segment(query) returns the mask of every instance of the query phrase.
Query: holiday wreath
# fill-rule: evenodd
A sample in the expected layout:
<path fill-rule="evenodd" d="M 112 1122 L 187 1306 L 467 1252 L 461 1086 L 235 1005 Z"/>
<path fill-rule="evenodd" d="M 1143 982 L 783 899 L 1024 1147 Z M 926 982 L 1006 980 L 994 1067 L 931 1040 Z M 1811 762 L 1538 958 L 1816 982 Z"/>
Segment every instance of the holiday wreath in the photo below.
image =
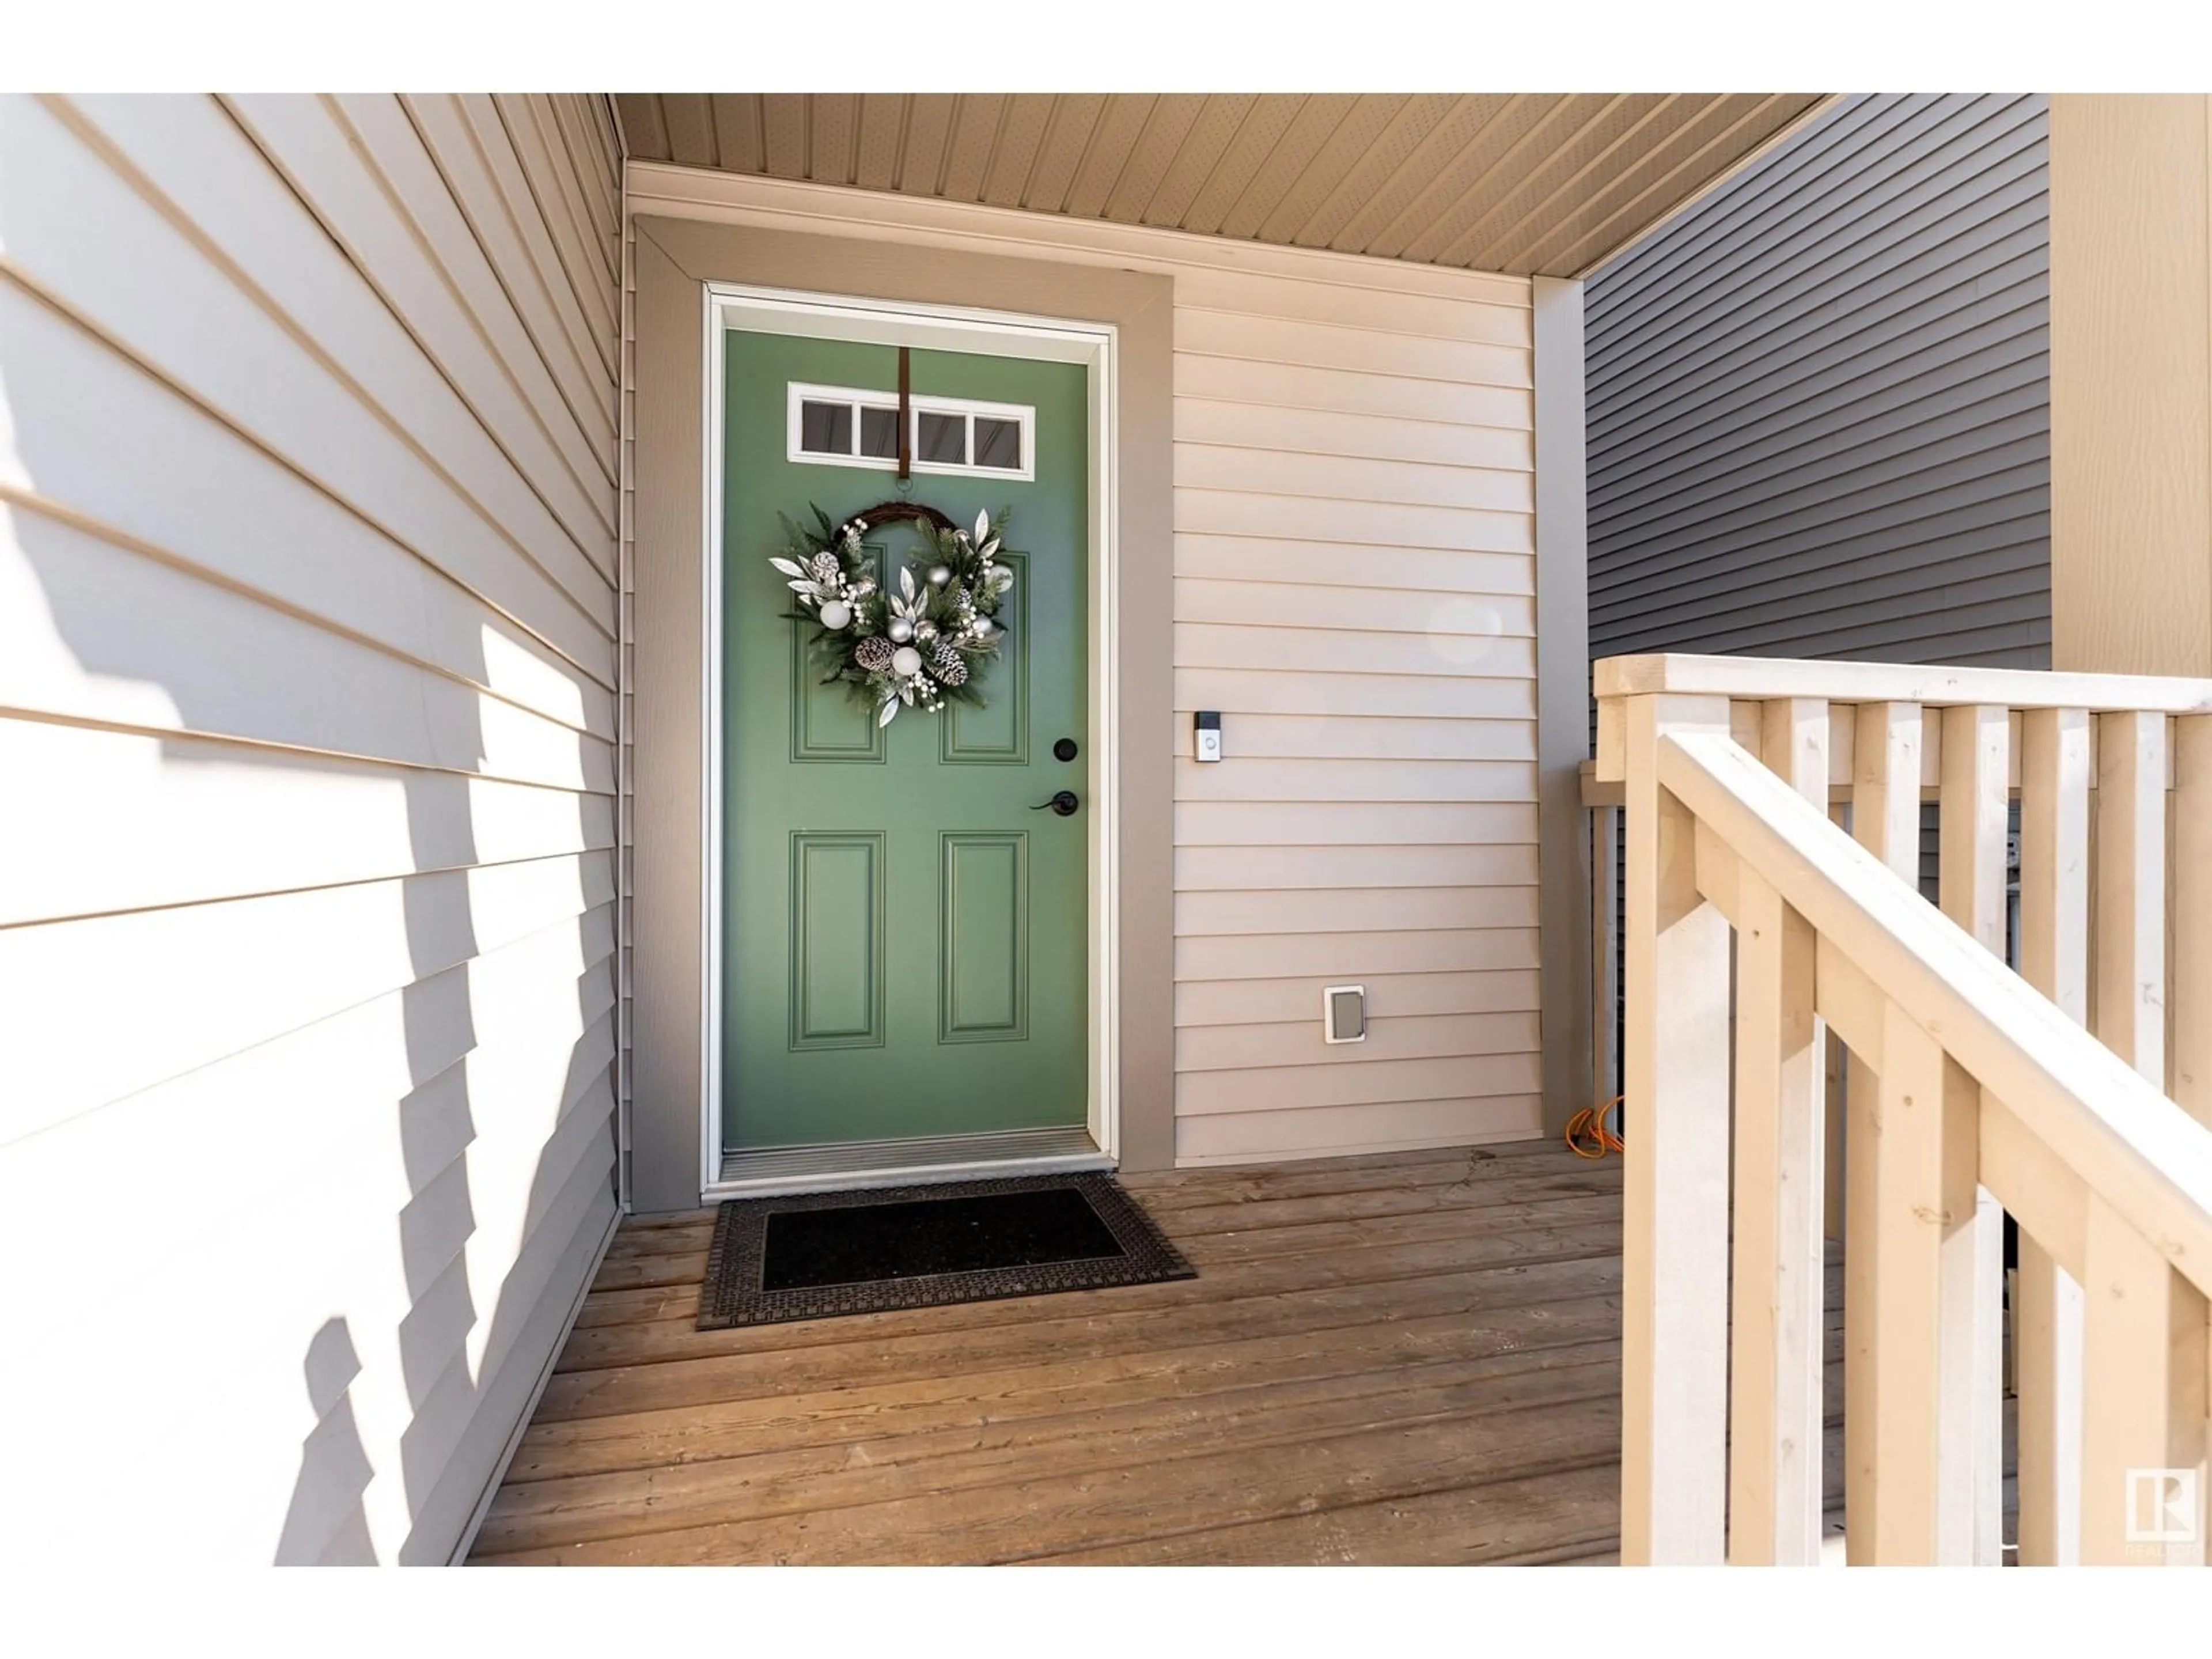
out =
<path fill-rule="evenodd" d="M 793 619 L 815 625 L 809 647 L 825 672 L 823 684 L 844 683 L 888 725 L 903 706 L 937 713 L 949 699 L 983 705 L 978 679 L 1004 637 L 996 617 L 1015 580 L 1009 566 L 995 562 L 1007 514 L 979 514 L 971 534 L 933 507 L 904 501 L 884 503 L 837 526 L 817 505 L 811 526 L 780 514 L 788 536 L 787 554 L 770 560 L 798 599 Z M 919 583 L 911 566 L 902 567 L 896 586 L 878 578 L 862 538 L 879 524 L 911 520 L 920 532 L 928 563 Z"/>

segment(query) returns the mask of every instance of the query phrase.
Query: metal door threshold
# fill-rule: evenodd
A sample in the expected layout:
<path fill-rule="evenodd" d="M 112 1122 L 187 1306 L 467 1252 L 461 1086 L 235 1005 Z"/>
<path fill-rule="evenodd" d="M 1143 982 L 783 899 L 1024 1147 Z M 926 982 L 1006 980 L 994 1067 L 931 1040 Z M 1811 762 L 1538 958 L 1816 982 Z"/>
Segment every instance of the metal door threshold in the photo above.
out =
<path fill-rule="evenodd" d="M 1116 1162 L 1099 1149 L 1085 1128 L 1079 1127 L 748 1150 L 724 1154 L 719 1179 L 702 1196 L 707 1203 L 729 1198 L 1012 1176 L 1111 1170 Z"/>

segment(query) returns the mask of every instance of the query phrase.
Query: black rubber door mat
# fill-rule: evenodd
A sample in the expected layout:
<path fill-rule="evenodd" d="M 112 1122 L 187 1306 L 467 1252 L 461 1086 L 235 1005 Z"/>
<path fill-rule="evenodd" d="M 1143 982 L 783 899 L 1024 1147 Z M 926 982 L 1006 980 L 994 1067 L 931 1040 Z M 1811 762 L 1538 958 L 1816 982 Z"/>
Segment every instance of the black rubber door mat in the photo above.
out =
<path fill-rule="evenodd" d="M 704 1330 L 1194 1278 L 1194 1270 L 1130 1196 L 1108 1175 L 1085 1173 L 732 1200 L 720 1206 L 696 1327 Z"/>

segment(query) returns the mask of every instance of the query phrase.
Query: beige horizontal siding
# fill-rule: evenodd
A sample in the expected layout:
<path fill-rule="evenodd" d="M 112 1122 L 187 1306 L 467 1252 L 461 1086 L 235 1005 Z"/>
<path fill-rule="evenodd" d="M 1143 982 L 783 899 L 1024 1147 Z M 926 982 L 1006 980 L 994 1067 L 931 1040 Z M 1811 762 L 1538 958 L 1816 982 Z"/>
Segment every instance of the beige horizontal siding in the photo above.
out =
<path fill-rule="evenodd" d="M 1534 1052 L 1538 1043 L 1535 1014 L 1532 1012 L 1398 1016 L 1372 1021 L 1364 1044 L 1334 1046 L 1304 1063 L 1334 1067 L 1376 1065 L 1387 1061 Z M 1306 1010 L 1303 1018 L 1291 1021 L 1191 1026 L 1179 1037 L 1179 1063 L 1185 1072 L 1249 1071 L 1274 1066 L 1286 1047 L 1295 1045 L 1315 1011 Z"/>
<path fill-rule="evenodd" d="M 1501 429 L 1511 433 L 1529 432 L 1529 392 L 1523 386 L 1498 386 L 1431 378 L 1401 377 L 1320 366 L 1201 354 L 1179 355 L 1175 377 L 1177 397 L 1267 404 L 1329 414 L 1339 412 Z"/>
<path fill-rule="evenodd" d="M 1444 717 L 1390 719 L 1358 714 L 1316 715 L 1252 714 L 1240 720 L 1238 750 L 1243 756 L 1291 759 L 1337 759 L 1534 761 L 1533 740 L 1527 722 L 1513 720 Z"/>
<path fill-rule="evenodd" d="M 1437 1014 L 1534 1011 L 1539 1006 L 1536 975 L 1526 969 L 1495 969 L 1488 971 L 1368 975 L 1365 983 L 1370 996 L 1387 1000 L 1397 1018 Z M 1294 980 L 1186 981 L 1177 986 L 1175 1006 L 1177 1025 L 1282 1025 L 1318 1018 L 1320 1000 L 1314 989 Z M 1358 1059 L 1358 1046 L 1342 1045 L 1346 1059 Z"/>
<path fill-rule="evenodd" d="M 1362 331 L 1395 333 L 1425 341 L 1476 343 L 1529 349 L 1534 332 L 1524 287 L 1515 279 L 1475 276 L 1447 296 L 1415 291 L 1395 291 L 1389 286 L 1395 275 L 1387 266 L 1372 271 L 1376 285 L 1360 291 L 1355 313 L 1347 313 L 1341 281 L 1291 280 L 1253 275 L 1241 258 L 1218 270 L 1194 269 L 1178 274 L 1177 306 L 1194 312 L 1256 314 L 1279 323 L 1302 322 L 1337 326 L 1353 321 Z"/>
<path fill-rule="evenodd" d="M 1186 846 L 1176 849 L 1173 870 L 1177 890 L 1219 893 L 1243 889 L 1269 890 L 1314 888 L 1494 888 L 1533 885 L 1538 877 L 1534 848 L 1516 844 L 1473 843 L 1440 846 L 1401 845 L 1261 847 Z"/>
<path fill-rule="evenodd" d="M 1253 670 L 1231 666 L 1177 667 L 1175 696 L 1179 708 L 1243 708 L 1276 714 L 1358 714 L 1407 718 L 1534 719 L 1534 680 L 1522 675 L 1477 679 L 1455 678 L 1447 687 L 1397 672 L 1319 675 L 1303 665 L 1295 669 L 1274 665 Z M 1440 715 L 1439 699 L 1449 697 L 1449 708 Z M 1284 641 L 1286 650 L 1300 642 Z"/>
<path fill-rule="evenodd" d="M 1271 536 L 1290 540 L 1316 540 L 1366 546 L 1378 554 L 1397 546 L 1455 550 L 1533 553 L 1533 526 L 1528 511 L 1443 507 L 1355 498 L 1331 498 L 1286 495 L 1266 491 L 1228 490 L 1178 484 L 1176 491 L 1175 518 L 1176 532 Z"/>
<path fill-rule="evenodd" d="M 1477 678 L 1506 679 L 1525 687 L 1534 678 L 1533 624 L 1522 619 L 1519 636 L 1504 630 L 1516 621 L 1498 604 L 1472 598 L 1457 601 L 1480 615 L 1498 619 L 1496 629 L 1426 633 L 1411 641 L 1394 633 L 1337 628 L 1291 637 L 1269 626 L 1178 622 L 1175 629 L 1177 661 L 1194 668 L 1272 670 L 1293 659 L 1304 674 L 1431 676 L 1450 682 Z M 1442 686 L 1428 694 L 1425 713 L 1449 708 L 1456 693 Z"/>
<path fill-rule="evenodd" d="M 9 1316 L 20 1342 L 70 1362 L 13 1370 L 0 1457 L 40 1502 L 9 1522 L 0 1547 L 19 1559 L 112 1531 L 116 1492 L 173 1561 L 442 1560 L 460 1539 L 615 1215 L 617 143 L 602 100 L 577 96 L 0 99 L 0 773 L 15 785 L 0 838 L 0 1016 L 10 1061 L 0 1122 L 13 1259 L 70 1239 L 76 1273 L 23 1278 Z M 84 1224 L 128 1194 L 144 1224 Z"/>
<path fill-rule="evenodd" d="M 1460 1097 L 1437 1101 L 1393 1101 L 1302 1109 L 1279 1109 L 1179 1119 L 1178 1163 L 1196 1166 L 1304 1158 L 1532 1139 L 1541 1133 L 1541 1097 L 1533 1093 L 1480 1098 Z"/>
<path fill-rule="evenodd" d="M 1306 281 L 1244 274 L 1223 264 L 1176 275 L 1176 991 L 1179 1160 L 1212 1164 L 1443 1144 L 1536 1132 L 1537 1054 L 1531 316 L 1525 289 L 1505 295 L 1495 278 L 1456 296 Z M 1364 1043 L 1330 1047 L 1322 1042 L 1322 987 L 1365 983 L 1371 1023 Z M 1226 760 L 1211 766 L 1190 759 L 1188 710 L 1219 709 Z"/>
<path fill-rule="evenodd" d="M 1376 416 L 1181 396 L 1175 404 L 1176 438 L 1193 443 L 1268 450 L 1279 455 L 1358 458 L 1434 465 L 1525 469 L 1534 464 L 1531 434 L 1505 428 L 1481 428 L 1428 420 Z"/>
<path fill-rule="evenodd" d="M 1482 640 L 1500 635 L 1534 635 L 1533 606 L 1528 597 L 1486 594 L 1464 587 L 1445 594 L 1419 594 L 1273 580 L 1194 578 L 1178 579 L 1176 589 L 1176 614 L 1187 623 L 1296 628 Z M 1466 661 L 1474 654 L 1470 647 L 1446 643 L 1437 649 L 1448 661 Z"/>
<path fill-rule="evenodd" d="M 1510 925 L 1473 929 L 1357 930 L 1180 936 L 1175 949 L 1176 981 L 1255 978 L 1311 978 L 1315 990 L 1334 980 L 1362 978 L 1373 974 L 1443 972 L 1534 967 L 1538 961 L 1538 943 L 1534 927 Z M 1319 1021 L 1316 1018 L 1313 1042 L 1319 1044 Z"/>
<path fill-rule="evenodd" d="M 1513 1047 L 1500 1050 L 1443 1058 L 1364 1060 L 1349 1066 L 1321 1064 L 1316 1056 L 1280 1054 L 1277 1064 L 1248 1068 L 1240 1072 L 1183 1071 L 1178 1082 L 1178 1112 L 1181 1116 L 1250 1111 L 1255 1085 L 1270 1111 L 1524 1093 L 1539 1088 L 1539 1059 L 1531 1042 L 1525 1052 Z"/>
<path fill-rule="evenodd" d="M 1470 842 L 1533 845 L 1536 839 L 1536 814 L 1531 803 L 1432 804 L 1340 801 L 1284 803 L 1253 802 L 1179 802 L 1175 811 L 1177 845 L 1242 846 L 1323 844 L 1352 846 Z"/>
<path fill-rule="evenodd" d="M 1516 927 L 1534 924 L 1534 888 L 1492 885 L 1450 887 L 1424 885 L 1416 887 L 1179 892 L 1176 907 L 1178 936 L 1206 937 L 1245 933 L 1310 933 Z"/>
<path fill-rule="evenodd" d="M 1314 758 L 1249 758 L 1235 768 L 1200 763 L 1186 756 L 1176 762 L 1178 799 L 1191 801 L 1351 802 L 1376 805 L 1432 801 L 1522 801 L 1533 787 L 1533 768 L 1522 763 L 1443 760 L 1330 760 Z"/>
<path fill-rule="evenodd" d="M 1307 320 L 1203 309 L 1183 303 L 1178 296 L 1175 344 L 1181 354 L 1448 382 L 1452 386 L 1525 386 L 1532 385 L 1529 349 L 1526 343 L 1507 347 Z"/>

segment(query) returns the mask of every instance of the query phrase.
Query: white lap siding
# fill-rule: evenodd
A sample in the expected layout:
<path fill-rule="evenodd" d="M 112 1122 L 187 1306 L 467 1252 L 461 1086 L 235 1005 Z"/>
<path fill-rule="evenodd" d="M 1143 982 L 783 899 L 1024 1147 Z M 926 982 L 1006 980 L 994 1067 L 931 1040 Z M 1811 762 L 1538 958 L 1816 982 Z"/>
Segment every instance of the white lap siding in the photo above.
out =
<path fill-rule="evenodd" d="M 118 1513 L 168 1561 L 444 1560 L 459 1543 L 615 1218 L 615 552 L 619 157 L 601 100 L 475 95 L 0 100 L 0 770 L 9 808 L 0 824 L 0 1140 L 13 1362 L 0 1380 L 0 1461 L 15 1494 L 0 1547 L 15 1560 L 113 1534 Z"/>
<path fill-rule="evenodd" d="M 1176 334 L 1177 1159 L 1185 1164 L 1227 1163 L 1523 1137 L 1540 1132 L 1531 345 L 1527 283 L 1319 258 L 1291 276 L 1249 273 L 1225 250 L 1220 268 L 1177 270 Z M 1336 982 L 1366 986 L 1370 1023 L 1364 1044 L 1323 1043 L 1321 989 Z M 1188 727 L 1198 709 L 1221 711 L 1226 761 L 1202 765 L 1191 757 Z"/>

